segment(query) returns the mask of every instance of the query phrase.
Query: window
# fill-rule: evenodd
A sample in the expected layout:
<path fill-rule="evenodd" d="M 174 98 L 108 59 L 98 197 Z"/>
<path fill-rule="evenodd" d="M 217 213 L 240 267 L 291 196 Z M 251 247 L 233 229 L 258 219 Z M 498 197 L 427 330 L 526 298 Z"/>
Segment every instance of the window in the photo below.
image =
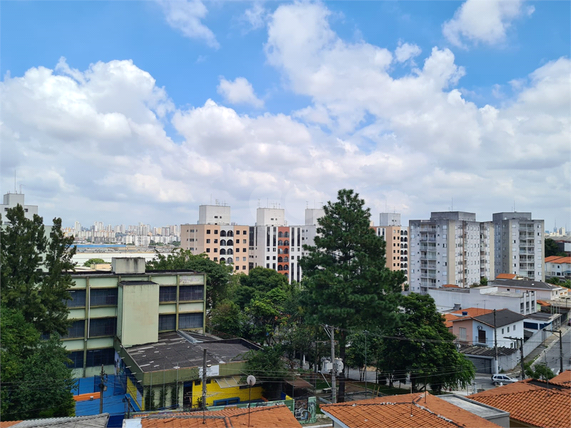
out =
<path fill-rule="evenodd" d="M 204 290 L 203 286 L 180 286 L 179 291 L 179 300 L 184 301 L 203 300 L 203 296 L 204 296 L 203 292 Z"/>
<path fill-rule="evenodd" d="M 203 313 L 191 313 L 187 314 L 179 314 L 179 329 L 198 328 L 203 327 Z"/>
<path fill-rule="evenodd" d="M 467 338 L 466 332 L 466 328 L 460 327 L 459 330 L 459 339 L 463 341 L 465 341 Z"/>
<path fill-rule="evenodd" d="M 207 229 L 206 232 L 206 234 L 211 234 L 211 230 L 209 229 Z"/>
<path fill-rule="evenodd" d="M 70 290 L 70 292 L 71 300 L 67 300 L 67 306 L 70 307 L 85 307 L 86 299 L 86 291 L 84 290 Z"/>
<path fill-rule="evenodd" d="M 510 332 L 510 328 L 508 325 L 507 330 L 508 334 Z"/>
<path fill-rule="evenodd" d="M 103 289 L 90 289 L 90 306 L 106 306 L 117 305 L 117 288 L 107 288 Z"/>
<path fill-rule="evenodd" d="M 83 338 L 85 334 L 85 320 L 75 320 L 68 329 L 68 334 L 63 337 L 64 339 L 71 338 Z"/>
<path fill-rule="evenodd" d="M 211 242 L 211 240 L 210 239 L 206 239 L 206 242 L 207 244 Z"/>
<path fill-rule="evenodd" d="M 218 249 L 216 248 L 214 248 L 214 253 L 217 253 L 218 251 Z"/>
<path fill-rule="evenodd" d="M 117 319 L 115 317 L 111 318 L 90 319 L 90 329 L 89 336 L 90 338 L 94 337 L 105 336 L 112 336 L 116 334 L 116 323 Z"/>
<path fill-rule="evenodd" d="M 504 334 L 504 328 L 502 328 L 501 331 L 502 334 Z"/>
<path fill-rule="evenodd" d="M 176 301 L 176 286 L 164 286 L 159 288 L 159 301 L 162 302 L 172 302 Z"/>
<path fill-rule="evenodd" d="M 169 315 L 162 314 L 164 315 L 159 315 L 159 331 L 172 331 L 176 329 L 176 315 L 174 314 L 167 314 Z"/>
<path fill-rule="evenodd" d="M 206 252 L 209 253 L 210 253 L 210 248 L 206 248 Z"/>
<path fill-rule="evenodd" d="M 103 365 L 114 365 L 114 356 L 115 352 L 113 348 L 106 348 L 108 349 L 87 350 L 87 358 L 86 367 L 97 367 Z"/>
<path fill-rule="evenodd" d="M 84 352 L 82 351 L 74 351 L 69 353 L 67 357 L 71 360 L 71 363 L 67 363 L 67 367 L 72 369 L 77 368 L 83 368 L 83 360 Z"/>
<path fill-rule="evenodd" d="M 243 244 L 246 244 L 247 243 L 245 238 L 244 240 L 243 238 Z"/>
<path fill-rule="evenodd" d="M 218 234 L 218 230 L 214 230 L 214 234 Z"/>

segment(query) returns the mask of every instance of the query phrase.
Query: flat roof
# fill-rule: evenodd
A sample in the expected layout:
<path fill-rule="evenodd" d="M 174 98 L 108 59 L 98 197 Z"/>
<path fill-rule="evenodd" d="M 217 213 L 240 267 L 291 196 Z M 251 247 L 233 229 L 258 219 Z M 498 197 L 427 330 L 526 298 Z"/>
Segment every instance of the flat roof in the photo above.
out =
<path fill-rule="evenodd" d="M 216 365 L 240 361 L 244 361 L 244 356 L 248 351 L 260 348 L 255 345 L 243 339 L 216 340 L 211 338 L 206 341 L 200 341 L 195 337 L 187 338 L 188 333 L 169 332 L 159 334 L 159 342 L 134 346 L 124 349 L 143 372 L 150 372 L 174 369 L 176 367 L 182 368 L 201 367 L 203 363 L 203 352 L 206 348 L 207 364 Z"/>
<path fill-rule="evenodd" d="M 509 416 L 508 412 L 501 410 L 495 408 L 478 402 L 459 395 L 451 394 L 446 394 L 438 396 L 449 403 L 459 407 L 485 419 L 494 418 L 504 416 Z"/>

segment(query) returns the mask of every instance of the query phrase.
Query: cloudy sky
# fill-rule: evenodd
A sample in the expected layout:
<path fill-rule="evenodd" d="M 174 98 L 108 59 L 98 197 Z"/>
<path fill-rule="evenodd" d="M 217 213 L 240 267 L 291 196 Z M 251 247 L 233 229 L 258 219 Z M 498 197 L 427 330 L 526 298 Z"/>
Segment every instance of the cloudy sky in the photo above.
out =
<path fill-rule="evenodd" d="M 404 220 L 429 217 L 431 211 L 454 209 L 475 212 L 482 222 L 498 211 L 533 211 L 534 218 L 545 218 L 547 227 L 571 225 L 571 117 L 570 2 L 513 0 L 329 2 L 247 2 L 180 0 L 149 1 L 1 2 L 1 79 L 0 83 L 1 192 L 14 191 L 14 172 L 29 204 L 38 204 L 44 218 L 62 217 L 66 226 L 78 221 L 87 226 L 97 220 L 113 224 L 145 222 L 155 226 L 196 222 L 199 205 L 219 201 L 231 205 L 234 222 L 253 224 L 257 207 L 280 204 L 290 224 L 303 223 L 303 209 L 334 199 L 339 188 L 353 188 L 365 198 L 377 224 L 379 211 L 401 211 Z"/>

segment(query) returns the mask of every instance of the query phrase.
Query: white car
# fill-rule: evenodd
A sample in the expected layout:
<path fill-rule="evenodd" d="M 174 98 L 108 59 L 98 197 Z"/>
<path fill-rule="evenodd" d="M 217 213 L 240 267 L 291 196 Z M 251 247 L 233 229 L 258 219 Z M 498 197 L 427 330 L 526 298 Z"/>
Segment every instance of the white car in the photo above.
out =
<path fill-rule="evenodd" d="M 492 384 L 497 385 L 501 383 L 505 384 L 518 382 L 518 379 L 516 379 L 512 378 L 507 375 L 503 374 L 495 374 L 491 376 Z"/>

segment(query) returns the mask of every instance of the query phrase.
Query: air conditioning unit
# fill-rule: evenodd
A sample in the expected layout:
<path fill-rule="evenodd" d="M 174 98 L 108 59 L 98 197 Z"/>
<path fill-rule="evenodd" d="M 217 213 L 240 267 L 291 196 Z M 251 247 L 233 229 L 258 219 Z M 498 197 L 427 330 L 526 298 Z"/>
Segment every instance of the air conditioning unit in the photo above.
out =
<path fill-rule="evenodd" d="M 483 327 L 481 326 L 477 326 L 478 331 L 479 330 L 483 330 Z"/>

